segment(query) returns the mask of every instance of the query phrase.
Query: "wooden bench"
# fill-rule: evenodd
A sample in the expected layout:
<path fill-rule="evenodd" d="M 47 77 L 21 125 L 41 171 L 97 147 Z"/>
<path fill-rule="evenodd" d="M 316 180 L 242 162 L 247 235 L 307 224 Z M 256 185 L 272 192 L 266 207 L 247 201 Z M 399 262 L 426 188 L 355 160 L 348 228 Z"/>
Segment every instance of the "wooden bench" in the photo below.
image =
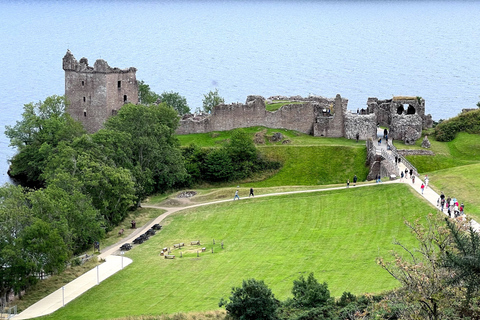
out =
<path fill-rule="evenodd" d="M 200 245 L 200 241 L 199 240 L 197 241 L 191 241 L 191 245 Z"/>
<path fill-rule="evenodd" d="M 164 258 L 167 259 L 174 259 L 175 257 L 175 255 L 165 255 Z"/>

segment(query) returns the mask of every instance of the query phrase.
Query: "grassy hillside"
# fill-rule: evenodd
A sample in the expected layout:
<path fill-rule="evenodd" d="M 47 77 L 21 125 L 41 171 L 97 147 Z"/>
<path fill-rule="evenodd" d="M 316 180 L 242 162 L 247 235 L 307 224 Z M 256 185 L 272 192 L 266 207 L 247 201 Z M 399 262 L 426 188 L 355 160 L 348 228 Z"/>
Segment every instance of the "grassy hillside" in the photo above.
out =
<path fill-rule="evenodd" d="M 144 314 L 169 314 L 177 312 L 200 311 L 218 309 L 219 298 L 228 296 L 232 287 L 240 284 L 243 279 L 252 277 L 265 280 L 277 297 L 282 300 L 289 296 L 293 281 L 300 275 L 314 272 L 319 281 L 327 281 L 333 295 L 340 296 L 344 290 L 355 293 L 378 292 L 392 288 L 398 284 L 374 262 L 377 256 L 388 256 L 388 251 L 393 248 L 393 237 L 409 245 L 414 241 L 403 222 L 404 218 L 411 220 L 424 216 L 433 209 L 406 185 L 373 185 L 372 187 L 354 188 L 324 192 L 251 199 L 188 210 L 170 217 L 163 224 L 165 229 L 145 243 L 126 253 L 135 262 L 46 319 L 105 319 Z M 173 252 L 177 256 L 176 260 L 166 260 L 159 256 L 160 249 L 184 241 L 188 246 Z M 207 251 L 196 256 L 197 247 L 189 246 L 190 240 L 201 240 Z M 181 250 L 184 258 L 179 258 Z M 211 239 L 216 239 L 215 246 Z M 225 246 L 221 248 L 221 240 Z"/>
<path fill-rule="evenodd" d="M 320 185 L 346 183 L 347 179 L 352 180 L 355 173 L 360 181 L 366 180 L 369 168 L 365 166 L 366 156 L 366 148 L 363 142 L 356 143 L 355 141 L 342 138 L 323 138 L 315 137 L 290 130 L 278 129 L 268 129 L 261 127 L 252 127 L 244 129 L 253 139 L 256 134 L 262 137 L 263 144 L 257 144 L 258 150 L 269 158 L 281 162 L 282 166 L 281 170 L 273 176 L 266 179 L 262 177 L 255 177 L 241 183 L 235 183 L 247 187 L 262 187 L 308 185 L 314 186 Z M 211 147 L 220 146 L 230 138 L 231 131 L 177 136 L 183 145 L 194 143 L 202 147 Z M 272 142 L 268 139 L 276 132 L 280 132 L 290 143 L 282 145 L 282 141 Z"/>
<path fill-rule="evenodd" d="M 407 158 L 417 169 L 421 173 L 426 173 L 439 170 L 478 163 L 480 163 L 480 135 L 476 134 L 470 134 L 462 132 L 457 134 L 457 136 L 453 141 L 447 142 L 440 142 L 430 139 L 431 145 L 430 150 L 434 152 L 435 156 L 407 156 Z M 419 139 L 415 146 L 406 146 L 401 143 L 395 143 L 396 147 L 400 149 L 418 149 L 421 145 L 422 139 Z"/>

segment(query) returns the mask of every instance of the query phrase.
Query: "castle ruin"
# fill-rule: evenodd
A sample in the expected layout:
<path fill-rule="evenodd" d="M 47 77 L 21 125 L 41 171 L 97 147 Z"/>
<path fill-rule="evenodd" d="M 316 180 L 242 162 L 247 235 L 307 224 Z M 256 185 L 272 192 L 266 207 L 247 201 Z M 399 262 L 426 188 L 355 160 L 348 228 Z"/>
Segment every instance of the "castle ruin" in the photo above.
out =
<path fill-rule="evenodd" d="M 294 130 L 318 137 L 344 137 L 348 139 L 356 139 L 357 135 L 363 141 L 377 136 L 377 125 L 385 126 L 389 128 L 391 138 L 404 141 L 409 144 L 413 144 L 421 135 L 422 129 L 431 127 L 433 122 L 430 115 L 425 115 L 425 100 L 419 97 L 397 97 L 387 100 L 379 100 L 375 98 L 369 98 L 367 102 L 367 108 L 352 112 L 347 110 L 348 100 L 337 95 L 334 99 L 317 96 L 310 96 L 305 98 L 297 96 L 291 97 L 277 96 L 266 99 L 260 96 L 248 96 L 245 103 L 224 104 L 214 107 L 211 114 L 193 115 L 184 115 L 177 130 L 177 134 L 204 133 L 214 131 L 223 131 L 241 128 L 256 126 Z M 287 101 L 281 108 L 275 111 L 268 111 L 265 105 L 276 101 Z"/>
<path fill-rule="evenodd" d="M 67 111 L 74 119 L 81 122 L 88 133 L 94 133 L 103 127 L 103 123 L 111 116 L 117 114 L 118 110 L 126 103 L 138 104 L 138 86 L 136 78 L 136 68 L 131 67 L 127 69 L 111 68 L 105 60 L 100 59 L 96 60 L 93 67 L 89 66 L 87 58 L 82 58 L 79 63 L 68 49 L 63 59 L 63 69 L 65 72 L 65 94 L 68 104 Z"/>
<path fill-rule="evenodd" d="M 425 114 L 425 101 L 420 97 L 411 97 L 401 96 L 385 100 L 374 98 L 368 98 L 367 107 L 355 112 L 347 110 L 348 100 L 338 95 L 334 98 L 327 98 L 319 96 L 302 97 L 298 96 L 290 97 L 277 96 L 266 99 L 260 96 L 248 96 L 245 103 L 222 104 L 214 107 L 211 114 L 194 115 L 196 114 L 184 115 L 179 124 L 176 134 L 204 133 L 214 131 L 222 131 L 257 126 L 294 130 L 318 137 L 340 137 L 365 140 L 376 137 L 378 125 L 389 127 L 389 137 L 396 140 L 402 140 L 408 144 L 412 144 L 421 137 L 422 129 L 431 127 L 433 123 L 431 116 Z M 76 60 L 68 49 L 63 59 L 63 68 L 65 72 L 65 95 L 69 104 L 67 110 L 74 119 L 81 122 L 89 134 L 95 132 L 102 128 L 104 123 L 110 116 L 115 115 L 122 106 L 127 103 L 138 104 L 138 87 L 135 68 L 122 69 L 110 67 L 106 61 L 101 59 L 96 60 L 94 67 L 90 67 L 86 58 Z M 277 101 L 287 101 L 282 107 L 275 111 L 267 111 L 267 104 Z"/>

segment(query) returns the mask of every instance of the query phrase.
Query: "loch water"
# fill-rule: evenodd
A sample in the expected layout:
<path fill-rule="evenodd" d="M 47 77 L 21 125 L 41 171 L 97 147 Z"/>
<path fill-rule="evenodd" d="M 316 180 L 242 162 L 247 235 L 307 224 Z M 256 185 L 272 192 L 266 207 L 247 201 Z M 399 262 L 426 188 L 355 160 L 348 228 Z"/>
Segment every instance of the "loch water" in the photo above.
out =
<path fill-rule="evenodd" d="M 127 68 L 133 66 L 137 68 L 137 79 L 146 81 L 155 92 L 175 91 L 186 97 L 192 111 L 201 106 L 203 94 L 217 87 L 227 103 L 245 101 L 247 95 L 318 95 L 333 97 L 338 93 L 349 100 L 349 110 L 365 107 L 368 96 L 388 99 L 395 95 L 422 96 L 426 101 L 426 110 L 436 120 L 454 117 L 464 108 L 474 108 L 480 99 L 480 1 L 371 1 L 339 0 L 280 1 L 239 0 L 235 1 L 181 0 L 176 1 L 134 0 L 105 1 L 83 0 L 0 0 L 0 46 L 2 75 L 0 79 L 0 185 L 7 181 L 8 160 L 15 154 L 3 132 L 6 125 L 13 125 L 22 118 L 23 104 L 42 100 L 51 95 L 64 93 L 64 73 L 62 69 L 62 57 L 69 48 L 77 59 L 87 57 L 91 66 L 99 58 L 106 60 L 112 67 Z"/>

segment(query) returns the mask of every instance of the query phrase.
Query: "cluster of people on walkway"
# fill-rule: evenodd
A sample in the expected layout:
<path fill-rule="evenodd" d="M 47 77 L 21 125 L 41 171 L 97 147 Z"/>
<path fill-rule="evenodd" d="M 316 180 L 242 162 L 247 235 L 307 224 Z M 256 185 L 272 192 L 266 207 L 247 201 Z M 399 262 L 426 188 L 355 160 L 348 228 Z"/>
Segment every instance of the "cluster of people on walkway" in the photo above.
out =
<path fill-rule="evenodd" d="M 463 203 L 459 204 L 458 200 L 454 197 L 449 197 L 451 196 L 445 197 L 444 192 L 440 192 L 442 193 L 437 201 L 437 205 L 443 213 L 445 207 L 450 218 L 456 218 L 461 216 L 465 214 L 465 207 Z"/>

